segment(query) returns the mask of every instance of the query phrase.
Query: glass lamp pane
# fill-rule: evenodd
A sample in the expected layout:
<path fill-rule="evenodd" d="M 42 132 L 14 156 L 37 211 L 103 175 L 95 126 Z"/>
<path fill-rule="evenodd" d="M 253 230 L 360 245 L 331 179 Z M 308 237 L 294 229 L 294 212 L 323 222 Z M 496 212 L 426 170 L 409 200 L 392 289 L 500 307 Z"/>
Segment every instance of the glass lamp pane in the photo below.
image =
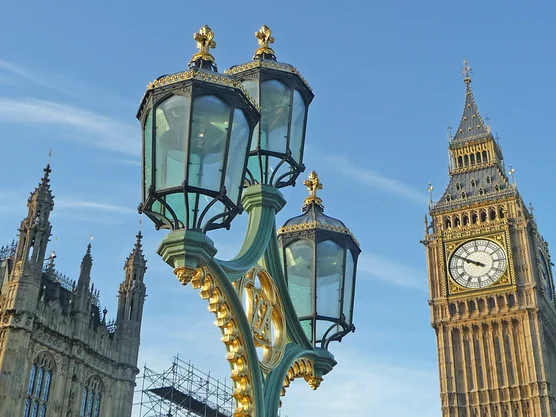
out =
<path fill-rule="evenodd" d="M 172 96 L 157 106 L 156 111 L 156 167 L 155 186 L 157 190 L 181 186 L 184 179 L 185 147 L 190 105 L 189 99 L 182 96 Z"/>
<path fill-rule="evenodd" d="M 258 80 L 246 80 L 242 82 L 242 85 L 254 101 L 258 102 L 259 98 L 258 89 Z"/>
<path fill-rule="evenodd" d="M 290 148 L 292 155 L 296 162 L 301 163 L 301 155 L 304 132 L 305 118 L 306 111 L 304 102 L 301 95 L 298 90 L 294 90 L 293 99 L 292 120 L 290 134 Z"/>
<path fill-rule="evenodd" d="M 341 287 L 344 258 L 344 252 L 343 248 L 332 240 L 321 241 L 317 246 L 317 278 L 316 282 L 317 294 L 317 314 L 323 316 L 334 318 L 339 318 L 340 314 L 341 292 Z"/>
<path fill-rule="evenodd" d="M 143 167 L 144 183 L 144 200 L 147 195 L 149 187 L 151 186 L 152 172 L 152 114 L 149 110 L 144 129 L 144 163 Z"/>
<path fill-rule="evenodd" d="M 30 399 L 27 399 L 25 403 L 24 416 L 25 417 L 29 417 L 30 407 Z"/>
<path fill-rule="evenodd" d="M 345 276 L 344 293 L 344 297 L 343 314 L 345 315 L 347 324 L 351 326 L 353 319 L 353 313 L 352 308 L 354 283 L 355 279 L 354 272 L 354 262 L 352 254 L 350 250 L 346 250 L 346 263 Z"/>
<path fill-rule="evenodd" d="M 246 155 L 248 151 L 247 147 L 248 145 L 250 132 L 248 123 L 242 110 L 235 109 L 233 118 L 231 138 L 227 166 L 225 183 L 227 191 L 229 197 L 235 204 L 239 204 L 239 195 L 243 185 L 243 174 Z"/>
<path fill-rule="evenodd" d="M 312 319 L 308 320 L 305 320 L 300 322 L 302 328 L 309 340 L 313 342 L 312 335 Z"/>
<path fill-rule="evenodd" d="M 45 417 L 46 415 L 46 404 L 44 404 L 41 406 L 41 410 L 39 416 L 40 417 Z"/>
<path fill-rule="evenodd" d="M 313 242 L 305 239 L 301 239 L 292 243 L 285 248 L 286 271 L 289 293 L 299 318 L 313 315 L 312 306 L 313 300 L 312 283 L 314 275 Z"/>
<path fill-rule="evenodd" d="M 214 95 L 198 97 L 194 100 L 189 153 L 188 185 L 214 191 L 220 191 L 222 179 L 222 173 L 230 120 L 230 107 Z"/>
<path fill-rule="evenodd" d="M 291 93 L 289 88 L 282 83 L 276 80 L 270 80 L 261 83 L 261 131 L 260 144 L 261 148 L 282 153 L 286 152 L 286 147 L 290 114 L 291 100 Z"/>

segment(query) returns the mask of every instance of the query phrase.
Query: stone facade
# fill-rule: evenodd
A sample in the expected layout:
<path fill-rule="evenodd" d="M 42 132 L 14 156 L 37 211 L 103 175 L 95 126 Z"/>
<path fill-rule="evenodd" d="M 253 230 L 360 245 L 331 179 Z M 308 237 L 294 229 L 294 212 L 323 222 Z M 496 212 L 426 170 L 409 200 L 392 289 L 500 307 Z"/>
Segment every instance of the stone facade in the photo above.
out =
<path fill-rule="evenodd" d="M 437 334 L 442 415 L 448 417 L 551 417 L 556 413 L 556 306 L 548 245 L 538 231 L 532 211 L 525 206 L 515 184 L 506 174 L 499 145 L 483 122 L 477 109 L 470 86 L 471 78 L 466 78 L 466 102 L 460 126 L 450 145 L 452 159 L 449 184 L 439 201 L 431 206 L 432 224 L 425 220 L 426 235 L 424 242 L 427 256 L 432 326 Z"/>
<path fill-rule="evenodd" d="M 146 264 L 141 247 L 141 233 L 138 234 L 136 243 L 124 266 L 125 275 L 119 291 L 117 319 L 112 322 L 106 323 L 106 311 L 100 312 L 98 294 L 89 280 L 92 266 L 91 244 L 81 262 L 81 272 L 76 284 L 56 271 L 54 264 L 55 254 L 45 261 L 46 248 L 51 232 L 49 216 L 55 204 L 49 185 L 50 166 L 46 166 L 44 178 L 28 199 L 28 215 L 21 224 L 18 242 L 0 250 L 0 417 L 130 417 L 135 380 L 138 373 L 137 362 L 145 291 L 144 278 Z"/>

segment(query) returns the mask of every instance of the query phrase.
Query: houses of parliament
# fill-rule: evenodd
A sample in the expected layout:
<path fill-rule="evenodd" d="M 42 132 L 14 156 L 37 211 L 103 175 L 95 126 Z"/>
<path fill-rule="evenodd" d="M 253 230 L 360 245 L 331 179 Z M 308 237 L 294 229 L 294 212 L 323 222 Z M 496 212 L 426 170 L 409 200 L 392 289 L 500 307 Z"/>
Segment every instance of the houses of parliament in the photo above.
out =
<path fill-rule="evenodd" d="M 140 232 L 132 250 L 124 265 L 124 277 L 119 289 L 116 321 L 106 322 L 106 310 L 101 311 L 98 296 L 91 281 L 91 271 L 93 264 L 91 244 L 85 250 L 77 283 L 56 270 L 54 253 L 46 259 L 47 244 L 51 235 L 50 214 L 54 207 L 54 199 L 50 187 L 51 166 L 47 166 L 38 187 L 32 192 L 27 202 L 28 212 L 20 227 L 17 242 L 0 249 L 0 417 L 130 417 L 135 381 L 138 371 L 137 364 L 141 325 L 146 288 L 144 282 L 146 263 L 142 250 Z"/>

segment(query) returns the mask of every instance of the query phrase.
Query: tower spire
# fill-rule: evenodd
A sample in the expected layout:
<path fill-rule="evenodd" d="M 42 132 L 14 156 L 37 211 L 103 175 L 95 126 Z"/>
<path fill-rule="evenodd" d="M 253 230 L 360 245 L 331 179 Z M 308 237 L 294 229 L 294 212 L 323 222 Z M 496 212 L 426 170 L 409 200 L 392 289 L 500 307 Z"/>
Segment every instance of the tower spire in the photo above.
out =
<path fill-rule="evenodd" d="M 455 142 L 464 142 L 488 136 L 490 135 L 490 131 L 484 123 L 474 99 L 473 93 L 471 87 L 471 75 L 472 71 L 467 62 L 468 61 L 464 61 L 464 66 L 462 73 L 466 87 L 465 104 L 464 109 L 460 123 L 453 140 Z"/>

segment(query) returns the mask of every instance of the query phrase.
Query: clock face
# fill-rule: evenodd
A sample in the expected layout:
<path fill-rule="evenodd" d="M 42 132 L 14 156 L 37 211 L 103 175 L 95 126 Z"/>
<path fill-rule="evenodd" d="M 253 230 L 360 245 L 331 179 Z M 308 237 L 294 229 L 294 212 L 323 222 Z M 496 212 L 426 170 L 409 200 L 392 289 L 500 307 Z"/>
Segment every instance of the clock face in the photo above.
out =
<path fill-rule="evenodd" d="M 546 259 L 542 252 L 540 252 L 541 268 L 540 272 L 542 277 L 546 295 L 551 301 L 554 299 L 554 295 L 550 277 L 549 267 Z"/>
<path fill-rule="evenodd" d="M 495 283 L 502 276 L 506 269 L 507 265 L 507 257 L 505 252 L 501 246 L 491 240 L 483 239 L 476 239 L 467 242 L 459 246 L 451 256 L 449 263 L 449 270 L 454 280 L 459 284 L 467 288 L 484 288 Z"/>

